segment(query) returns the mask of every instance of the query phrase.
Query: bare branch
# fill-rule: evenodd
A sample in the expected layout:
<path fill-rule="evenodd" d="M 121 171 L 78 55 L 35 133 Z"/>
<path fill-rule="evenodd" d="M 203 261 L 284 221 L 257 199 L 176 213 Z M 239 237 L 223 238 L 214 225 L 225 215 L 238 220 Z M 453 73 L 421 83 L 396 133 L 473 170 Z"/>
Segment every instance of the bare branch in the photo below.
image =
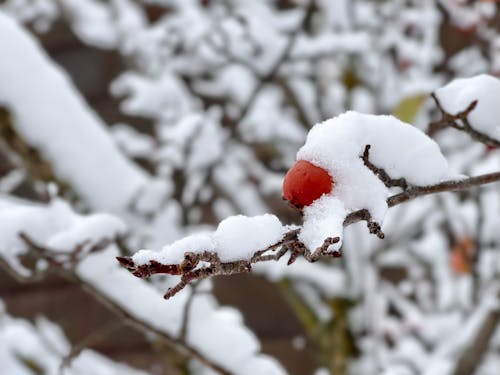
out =
<path fill-rule="evenodd" d="M 302 30 L 303 25 L 307 23 L 313 14 L 314 8 L 314 1 L 310 0 L 301 21 L 297 27 L 290 35 L 288 41 L 281 54 L 276 61 L 267 74 L 261 75 L 254 71 L 259 78 L 260 78 L 250 95 L 245 105 L 240 112 L 237 118 L 231 121 L 232 125 L 237 125 L 244 119 L 255 102 L 260 92 L 267 82 L 268 83 L 274 79 L 282 66 L 289 58 L 298 36 Z M 233 126 L 233 131 L 235 131 L 235 126 Z"/>
<path fill-rule="evenodd" d="M 441 119 L 429 125 L 429 134 L 431 135 L 447 127 L 450 127 L 468 134 L 471 138 L 489 146 L 500 147 L 500 141 L 497 140 L 473 128 L 468 119 L 469 114 L 475 109 L 478 103 L 477 100 L 471 102 L 467 108 L 457 114 L 453 115 L 445 111 L 435 93 L 432 93 L 431 96 L 435 102 L 437 107 L 441 114 Z"/>
<path fill-rule="evenodd" d="M 46 260 L 54 266 L 64 266 L 73 268 L 83 257 L 89 254 L 104 250 L 111 244 L 116 242 L 119 238 L 103 238 L 94 243 L 89 239 L 83 241 L 75 246 L 75 248 L 70 251 L 63 251 L 54 249 L 50 249 L 44 246 L 38 244 L 25 233 L 21 232 L 19 235 L 20 239 L 26 244 L 28 248 L 35 252 L 40 257 Z"/>
<path fill-rule="evenodd" d="M 476 187 L 499 181 L 500 179 L 500 172 L 494 172 L 473 177 L 465 178 L 461 180 L 448 180 L 434 185 L 410 187 L 405 191 L 388 198 L 387 203 L 389 207 L 391 207 L 408 201 L 421 196 L 444 192 L 453 192 L 467 190 Z"/>
<path fill-rule="evenodd" d="M 38 270 L 30 270 L 31 274 L 25 275 L 17 271 L 4 259 L 0 257 L 0 269 L 4 270 L 6 273 L 18 282 L 23 283 L 34 283 L 40 281 L 46 277 L 46 272 Z"/>
<path fill-rule="evenodd" d="M 496 308 L 487 314 L 482 324 L 479 328 L 477 333 L 470 344 L 461 355 L 457 362 L 453 375 L 472 375 L 481 361 L 489 346 L 491 340 L 497 328 L 500 317 L 500 313 Z"/>

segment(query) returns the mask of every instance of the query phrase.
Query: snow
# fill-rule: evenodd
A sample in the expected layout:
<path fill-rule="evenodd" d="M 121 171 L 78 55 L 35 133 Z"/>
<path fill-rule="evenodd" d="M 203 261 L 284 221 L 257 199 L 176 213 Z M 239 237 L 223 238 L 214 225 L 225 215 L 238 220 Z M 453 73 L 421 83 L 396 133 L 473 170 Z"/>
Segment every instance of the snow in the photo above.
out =
<path fill-rule="evenodd" d="M 87 105 L 63 71 L 49 60 L 35 40 L 12 19 L 0 11 L 0 48 L 2 55 L 0 62 L 0 102 L 13 114 L 13 127 L 32 146 L 39 150 L 44 158 L 50 161 L 57 177 L 68 182 L 80 197 L 93 208 L 112 210 L 124 209 L 141 187 L 148 183 L 147 175 L 122 155 L 102 121 Z"/>
<path fill-rule="evenodd" d="M 131 230 L 127 243 L 132 248 L 158 248 L 200 228 L 202 223 L 240 213 L 250 216 L 281 211 L 279 197 L 283 169 L 291 164 L 310 124 L 350 109 L 368 113 L 389 113 L 407 97 L 435 90 L 445 77 L 437 67 L 448 65 L 450 75 L 464 77 L 486 71 L 499 72 L 500 62 L 498 36 L 491 13 L 476 9 L 486 4 L 440 0 L 451 13 L 447 23 L 469 26 L 472 39 L 481 41 L 482 57 L 477 48 L 466 46 L 446 59 L 439 38 L 445 16 L 436 1 L 316 1 L 315 15 L 297 35 L 291 56 L 257 95 L 244 120 L 233 129 L 225 120 L 238 117 L 256 83 L 257 73 L 265 77 L 294 33 L 308 1 L 295 1 L 292 7 L 277 7 L 275 2 L 212 2 L 206 7 L 196 0 L 155 0 L 148 2 L 166 10 L 157 19 L 145 20 L 143 3 L 130 0 L 7 0 L 0 7 L 37 30 L 60 17 L 86 46 L 113 49 L 123 60 L 123 71 L 113 88 L 116 95 L 123 95 L 122 111 L 145 117 L 148 124 L 139 130 L 152 136 L 117 128 L 111 135 L 126 155 L 143 159 L 157 179 L 134 177 L 132 162 L 117 178 L 110 176 L 106 162 L 90 171 L 86 158 L 113 159 L 90 141 L 81 163 L 70 153 L 79 140 L 78 130 L 65 151 L 49 153 L 46 149 L 61 149 L 59 126 L 45 127 L 38 120 L 28 131 L 39 143 L 33 144 L 86 204 L 85 209 L 131 208 L 124 215 Z M 289 268 L 285 259 L 255 265 L 254 270 L 274 280 L 289 279 L 295 293 L 316 318 L 330 318 L 328 301 L 338 297 L 352 299 L 354 307 L 349 309 L 349 327 L 362 354 L 349 362 L 349 374 L 451 374 L 464 343 L 473 344 L 477 329 L 464 329 L 469 319 L 484 320 L 481 303 L 489 294 L 498 295 L 486 287 L 496 283 L 500 267 L 498 221 L 500 202 L 498 186 L 493 184 L 469 194 L 429 196 L 389 210 L 382 204 L 389 192 L 358 159 L 364 145 L 358 148 L 336 181 L 336 194 L 322 199 L 306 209 L 303 236 L 316 247 L 326 237 L 342 235 L 342 218 L 367 200 L 374 218 L 384 218 L 385 242 L 368 235 L 365 222 L 345 228 L 342 259 L 310 264 L 302 256 Z M 92 254 L 76 268 L 84 285 L 161 332 L 177 338 L 190 285 L 166 304 L 161 295 L 178 277 L 158 277 L 146 283 L 119 269 L 113 257 L 120 253 L 112 245 L 101 253 Z M 227 363 L 229 373 L 281 374 L 285 371 L 270 358 L 261 356 L 258 342 L 243 324 L 241 314 L 218 306 L 214 298 L 197 288 L 190 314 L 193 323 L 188 325 L 188 342 L 219 364 Z M 86 239 L 85 232 L 96 237 L 110 234 L 99 218 L 79 216 L 75 223 L 64 207 L 24 205 L 14 211 L 10 205 L 0 201 L 0 208 L 14 215 L 2 217 L 1 256 L 13 265 L 24 250 L 15 233 L 19 228 L 60 252 Z M 487 150 L 459 132 L 445 130 L 437 135 L 453 172 L 472 175 L 498 170 L 499 150 Z M 449 270 L 450 247 L 465 233 L 481 247 L 473 292 L 465 290 L 470 274 L 458 278 Z M 162 254 L 173 262 L 182 260 L 185 249 L 201 251 L 215 247 L 214 233 L 201 234 L 178 244 L 178 250 Z M 37 74 L 47 75 L 35 65 L 14 80 L 30 79 L 34 86 L 21 85 L 29 100 L 33 89 L 51 97 L 74 95 L 74 90 L 55 94 Z M 389 153 L 390 159 L 398 164 L 413 144 L 397 153 L 400 137 L 395 133 L 381 151 L 372 143 L 372 162 L 378 153 Z M 5 373 L 32 373 L 19 365 L 0 339 L 0 362 Z M 483 357 L 490 364 L 477 375 L 498 373 L 498 339 Z M 86 128 L 79 116 L 65 115 L 64 104 L 46 109 L 72 129 L 74 121 Z M 1 191 L 12 191 L 24 177 L 14 169 L 10 178 L 1 180 Z M 29 117 L 32 107 L 24 108 L 23 95 L 15 95 L 10 110 Z M 414 122 L 423 129 L 429 120 L 430 105 L 423 103 Z M 385 267 L 399 269 L 403 278 L 395 287 L 389 287 Z M 0 65 L 25 64 L 28 58 L 6 55 Z M 63 349 L 53 330 L 47 346 Z M 3 32 L 0 44 L 17 43 L 17 39 Z M 101 374 L 95 367 L 79 369 L 78 374 Z M 79 356 L 93 363 L 99 362 L 85 351 Z M 418 166 L 426 151 L 409 159 Z M 116 367 L 102 373 L 128 373 Z M 15 130 L 25 139 L 21 124 L 16 123 Z M 375 136 L 376 131 L 358 131 L 364 136 Z M 414 175 L 412 167 L 401 176 L 409 178 Z M 10 87 L 15 77 L 0 80 Z M 206 369 L 196 369 L 195 374 L 214 373 Z M 172 178 L 174 169 L 185 183 Z M 67 176 L 60 173 L 61 165 L 67 165 Z M 50 98 L 37 97 L 43 107 Z M 251 243 L 252 238 L 245 238 L 238 245 Z"/>
<path fill-rule="evenodd" d="M 331 193 L 319 199 L 304 209 L 304 224 L 299 237 L 310 250 L 314 250 L 321 246 L 325 238 L 338 236 L 342 238 L 342 222 L 350 212 L 367 208 L 375 221 L 381 223 L 387 210 L 386 200 L 389 195 L 389 190 L 375 174 L 365 166 L 361 157 L 366 145 L 370 145 L 369 161 L 377 167 L 384 169 L 392 179 L 405 178 L 410 185 L 427 185 L 437 183 L 448 176 L 448 165 L 437 144 L 418 129 L 391 116 L 376 116 L 350 111 L 316 125 L 310 130 L 305 144 L 297 153 L 297 160 L 305 160 L 328 171 L 334 181 L 334 187 Z M 340 247 L 340 242 L 330 248 L 335 249 Z"/>
<path fill-rule="evenodd" d="M 349 285 L 345 275 L 342 270 L 332 266 L 331 264 L 326 264 L 319 262 L 312 265 L 303 258 L 300 257 L 294 262 L 293 267 L 286 267 L 286 256 L 278 262 L 264 262 L 258 263 L 253 266 L 253 272 L 266 276 L 270 281 L 274 282 L 285 279 L 305 281 L 310 285 L 314 286 L 314 289 L 329 297 L 344 296 L 349 292 Z"/>
<path fill-rule="evenodd" d="M 27 271 L 19 262 L 17 257 L 25 251 L 25 245 L 19 237 L 19 233 L 24 231 L 36 242 L 58 251 L 72 251 L 78 245 L 85 243 L 89 248 L 102 239 L 113 239 L 117 236 L 125 234 L 125 225 L 120 219 L 104 213 L 81 216 L 75 214 L 67 203 L 55 198 L 48 206 L 19 204 L 5 197 L 0 197 L 2 209 L 0 213 L 0 246 L 1 254 L 9 264 L 21 274 L 27 275 Z"/>
<path fill-rule="evenodd" d="M 50 252 L 49 244 L 65 247 L 53 250 L 62 251 L 89 239 L 95 243 L 102 239 L 100 235 L 110 238 L 124 231 L 124 225 L 117 219 L 107 214 L 79 215 L 73 212 L 67 203 L 56 199 L 48 206 L 30 205 L 25 202 L 5 198 L 0 200 L 1 213 L 0 220 L 0 255 L 10 263 L 27 250 L 18 238 L 18 232 L 27 232 L 37 243 L 46 246 Z M 90 253 L 76 264 L 75 275 L 81 283 L 140 322 L 173 339 L 179 336 L 183 320 L 184 308 L 189 294 L 181 293 L 167 304 L 162 297 L 162 293 L 151 284 L 133 277 L 117 263 L 115 257 L 120 254 L 116 245 L 110 245 L 98 252 Z M 188 325 L 187 344 L 197 349 L 208 358 L 226 368 L 232 373 L 238 373 L 243 366 L 248 369 L 241 373 L 250 374 L 254 365 L 265 373 L 271 375 L 285 375 L 285 371 L 274 359 L 259 353 L 260 347 L 258 340 L 243 324 L 241 314 L 233 309 L 219 307 L 213 296 L 203 293 L 194 297 Z M 214 233 L 225 246 L 231 246 L 232 241 L 257 241 L 252 244 L 266 245 L 255 231 L 263 232 L 263 238 L 272 241 L 281 238 L 283 227 L 274 216 L 266 215 L 259 218 L 246 218 L 240 217 L 228 218 L 221 230 Z M 23 334 L 9 334 L 8 342 L 14 343 L 23 342 L 17 348 L 27 355 L 33 355 L 37 358 L 46 358 L 45 354 L 40 352 L 36 343 L 23 341 Z M 240 236 L 227 236 L 227 230 L 240 225 L 251 229 L 240 232 Z M 20 269 L 14 265 L 13 269 L 26 273 L 27 269 Z M 54 332 L 50 338 L 50 342 L 58 339 Z M 204 243 L 198 238 L 193 242 L 199 245 Z M 0 325 L 0 357 L 2 337 Z M 85 357 L 91 359 L 93 355 L 86 353 Z M 95 370 L 81 373 L 100 373 Z M 209 245 L 213 238 L 207 237 Z M 193 241 L 188 237 L 187 241 Z"/>
<path fill-rule="evenodd" d="M 165 334 L 175 337 L 179 334 L 182 322 L 184 307 L 188 295 L 184 293 L 180 294 L 166 304 L 160 292 L 142 280 L 131 277 L 128 272 L 120 268 L 114 258 L 118 253 L 116 247 L 110 247 L 104 252 L 90 255 L 79 264 L 77 272 L 80 278 L 139 320 Z M 239 368 L 246 363 L 261 359 L 260 365 L 265 366 L 265 373 L 271 375 L 282 375 L 286 373 L 282 367 L 272 358 L 259 354 L 260 346 L 255 336 L 246 328 L 242 324 L 241 315 L 232 309 L 219 308 L 211 295 L 201 294 L 194 297 L 189 321 L 187 341 L 207 357 L 234 373 L 239 373 Z M 123 298 L 124 294 L 128 297 Z"/>
<path fill-rule="evenodd" d="M 347 211 L 344 206 L 343 202 L 336 197 L 329 195 L 324 195 L 312 203 L 311 205 L 304 208 L 304 219 L 302 228 L 299 235 L 299 239 L 312 251 L 313 251 L 322 245 L 325 239 L 336 236 L 334 235 L 343 232 L 343 221 L 347 215 Z M 339 249 L 343 243 L 341 241 L 329 246 L 329 251 Z"/>
<path fill-rule="evenodd" d="M 185 237 L 165 247 L 161 251 L 141 250 L 131 257 L 137 265 L 145 264 L 152 260 L 165 264 L 178 264 L 183 261 L 185 252 L 201 253 L 205 251 L 216 252 L 222 262 L 229 262 L 241 260 L 249 260 L 256 251 L 264 249 L 271 245 L 280 241 L 283 237 L 287 228 L 283 226 L 277 217 L 269 214 L 252 217 L 247 217 L 242 215 L 232 216 L 221 221 L 214 233 L 196 234 Z"/>
<path fill-rule="evenodd" d="M 250 258 L 256 250 L 264 249 L 273 244 L 281 240 L 286 230 L 276 216 L 268 214 L 259 216 L 253 217 L 246 217 L 242 215 L 234 216 L 228 218 L 222 221 L 218 226 L 214 234 L 214 239 L 217 245 L 217 251 L 222 261 L 231 261 Z"/>
<path fill-rule="evenodd" d="M 292 54 L 292 58 L 309 58 L 315 56 L 323 56 L 343 52 L 353 53 L 368 49 L 370 44 L 372 41 L 367 33 L 363 32 L 358 32 L 356 33 L 325 33 L 321 35 L 312 37 L 302 36 L 298 39 L 293 49 Z"/>
<path fill-rule="evenodd" d="M 500 107 L 499 103 L 500 93 L 500 80 L 490 75 L 482 74 L 473 77 L 456 79 L 443 87 L 436 90 L 435 93 L 445 111 L 453 115 L 465 110 L 472 102 L 477 100 L 478 104 L 468 117 L 470 124 L 474 129 L 487 135 L 495 139 L 500 140 L 500 124 L 497 122 L 500 117 Z"/>
<path fill-rule="evenodd" d="M 82 220 L 74 220 L 74 222 L 67 222 L 67 224 L 73 224 L 69 229 L 63 230 L 52 236 L 46 241 L 47 246 L 54 249 L 73 249 L 82 243 L 82 239 L 113 239 L 125 233 L 125 224 L 116 217 L 105 213 L 97 213 L 89 216 Z"/>
<path fill-rule="evenodd" d="M 13 318 L 4 312 L 0 310 L 0 360 L 2 364 L 2 372 L 6 374 L 27 375 L 33 374 L 30 364 L 36 365 L 44 374 L 58 374 L 60 365 L 63 359 L 69 354 L 71 347 L 69 342 L 62 332 L 61 328 L 43 317 L 37 317 L 35 325 L 24 319 Z M 113 374 L 117 373 L 129 375 L 146 375 L 146 372 L 140 371 L 120 363 L 111 360 L 92 350 L 85 349 L 74 358 L 63 374 L 72 375 L 94 374 L 98 375 Z"/>
<path fill-rule="evenodd" d="M 205 251 L 215 251 L 216 247 L 212 237 L 210 234 L 195 234 L 183 238 L 165 247 L 161 251 L 147 250 L 140 250 L 132 256 L 134 262 L 139 265 L 148 263 L 152 260 L 165 264 L 178 264 L 183 261 L 185 252 L 201 253 Z"/>

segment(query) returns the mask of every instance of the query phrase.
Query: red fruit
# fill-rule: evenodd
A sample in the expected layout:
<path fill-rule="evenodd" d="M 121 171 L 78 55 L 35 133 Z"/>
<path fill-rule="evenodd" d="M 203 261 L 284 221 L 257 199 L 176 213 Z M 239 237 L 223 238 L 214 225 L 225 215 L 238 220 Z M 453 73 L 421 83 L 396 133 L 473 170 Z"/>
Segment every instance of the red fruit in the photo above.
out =
<path fill-rule="evenodd" d="M 324 194 L 330 193 L 334 182 L 331 176 L 324 169 L 314 165 L 306 160 L 299 160 L 286 174 L 283 184 L 283 192 L 284 198 L 297 208 L 301 209 L 305 206 L 307 206 Z"/>

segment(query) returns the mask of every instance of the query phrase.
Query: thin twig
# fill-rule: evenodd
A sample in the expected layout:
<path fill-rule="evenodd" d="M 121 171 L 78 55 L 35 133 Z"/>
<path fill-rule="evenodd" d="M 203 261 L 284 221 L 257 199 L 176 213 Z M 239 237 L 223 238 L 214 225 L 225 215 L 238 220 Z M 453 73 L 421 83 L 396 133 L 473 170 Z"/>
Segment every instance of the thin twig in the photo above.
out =
<path fill-rule="evenodd" d="M 366 145 L 363 154 L 360 158 L 362 159 L 365 166 L 369 169 L 383 182 L 385 186 L 389 188 L 394 187 L 399 187 L 405 190 L 408 188 L 408 184 L 404 178 L 393 179 L 389 175 L 385 170 L 374 165 L 369 159 L 369 153 L 372 145 Z"/>
<path fill-rule="evenodd" d="M 429 134 L 431 135 L 446 127 L 450 127 L 468 134 L 471 138 L 489 146 L 500 147 L 500 141 L 489 136 L 477 130 L 472 127 L 468 118 L 469 114 L 477 107 L 478 102 L 477 100 L 473 101 L 462 111 L 454 115 L 446 112 L 436 94 L 432 93 L 431 95 L 441 115 L 441 119 L 429 125 Z"/>
<path fill-rule="evenodd" d="M 418 197 L 437 193 L 462 191 L 499 181 L 500 179 L 500 172 L 494 172 L 473 177 L 465 178 L 461 180 L 449 180 L 433 185 L 412 187 L 403 192 L 390 197 L 386 200 L 389 207 L 392 207 L 408 201 Z"/>
<path fill-rule="evenodd" d="M 199 281 L 197 281 L 191 284 L 191 290 L 186 302 L 183 308 L 183 315 L 181 328 L 179 336 L 179 339 L 184 342 L 186 341 L 188 330 L 189 320 L 189 316 L 191 309 L 192 303 L 197 293 L 197 288 L 199 285 Z"/>
<path fill-rule="evenodd" d="M 257 84 L 252 91 L 245 105 L 240 112 L 237 118 L 234 119 L 230 122 L 234 125 L 239 124 L 246 116 L 256 100 L 260 92 L 265 85 L 267 83 L 273 80 L 282 66 L 288 59 L 295 44 L 298 36 L 303 29 L 303 25 L 307 23 L 311 17 L 314 10 L 314 1 L 311 0 L 308 5 L 304 13 L 304 15 L 301 21 L 297 27 L 290 35 L 288 41 L 281 54 L 270 69 L 268 73 L 264 75 L 260 75 L 260 78 Z M 259 76 L 258 72 L 254 72 L 258 76 Z"/>

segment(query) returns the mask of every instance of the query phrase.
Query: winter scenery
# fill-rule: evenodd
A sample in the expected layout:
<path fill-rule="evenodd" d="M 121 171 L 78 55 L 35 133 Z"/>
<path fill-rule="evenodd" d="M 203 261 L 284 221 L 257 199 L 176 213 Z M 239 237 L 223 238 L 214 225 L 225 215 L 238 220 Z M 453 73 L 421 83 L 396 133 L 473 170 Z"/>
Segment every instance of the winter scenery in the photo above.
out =
<path fill-rule="evenodd" d="M 500 0 L 0 0 L 0 375 L 500 375 Z"/>

